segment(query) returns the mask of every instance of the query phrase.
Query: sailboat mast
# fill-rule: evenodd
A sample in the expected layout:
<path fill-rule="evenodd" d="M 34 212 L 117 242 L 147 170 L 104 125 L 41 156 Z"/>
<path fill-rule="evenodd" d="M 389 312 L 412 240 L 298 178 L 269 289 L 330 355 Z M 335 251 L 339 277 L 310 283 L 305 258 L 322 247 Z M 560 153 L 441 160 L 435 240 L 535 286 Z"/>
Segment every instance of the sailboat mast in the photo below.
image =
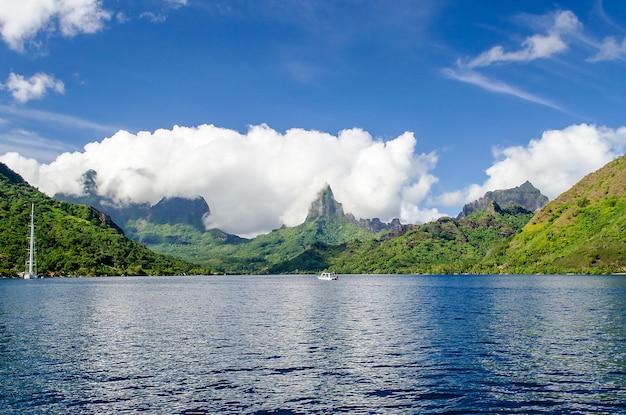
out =
<path fill-rule="evenodd" d="M 32 203 L 31 210 L 31 218 L 30 235 L 29 258 L 29 264 L 28 271 L 29 275 L 33 275 L 34 253 L 34 203 Z"/>

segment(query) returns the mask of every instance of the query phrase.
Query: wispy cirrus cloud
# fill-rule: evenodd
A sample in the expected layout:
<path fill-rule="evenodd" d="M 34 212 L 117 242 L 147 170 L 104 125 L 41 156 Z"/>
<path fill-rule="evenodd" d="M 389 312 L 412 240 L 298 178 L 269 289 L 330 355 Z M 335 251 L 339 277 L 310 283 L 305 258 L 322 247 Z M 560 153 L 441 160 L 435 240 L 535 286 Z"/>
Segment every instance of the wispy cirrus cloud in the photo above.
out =
<path fill-rule="evenodd" d="M 619 60 L 626 61 L 626 38 L 623 39 L 621 43 L 617 41 L 615 37 L 611 36 L 606 38 L 599 47 L 598 53 L 586 61 L 593 62 L 608 61 L 615 60 Z"/>
<path fill-rule="evenodd" d="M 166 0 L 160 2 L 160 7 L 153 7 L 149 10 L 144 11 L 139 14 L 139 18 L 148 20 L 153 23 L 160 24 L 166 22 L 169 16 L 169 12 L 172 10 L 176 10 L 186 6 L 188 6 L 188 0 Z"/>
<path fill-rule="evenodd" d="M 519 63 L 525 63 L 540 59 L 548 59 L 569 49 L 566 37 L 578 33 L 582 25 L 574 13 L 567 10 L 562 10 L 546 16 L 534 16 L 525 20 L 532 20 L 533 26 L 542 28 L 541 33 L 534 33 L 523 40 L 519 48 L 508 51 L 501 45 L 497 45 L 473 58 L 458 59 L 455 68 L 445 68 L 441 70 L 445 76 L 451 79 L 477 86 L 490 92 L 512 96 L 530 102 L 568 113 L 562 106 L 552 101 L 500 80 L 485 76 L 479 70 L 496 64 Z"/>
<path fill-rule="evenodd" d="M 466 69 L 462 70 L 456 70 L 449 68 L 443 68 L 442 73 L 449 78 L 462 82 L 471 84 L 492 92 L 501 94 L 510 95 L 518 98 L 524 100 L 549 107 L 560 111 L 567 112 L 564 108 L 548 100 L 527 92 L 501 81 L 491 79 L 475 71 Z"/>
<path fill-rule="evenodd" d="M 177 8 L 182 7 L 188 5 L 188 0 L 166 0 L 171 6 Z"/>
<path fill-rule="evenodd" d="M 13 129 L 15 130 L 3 131 L 0 132 L 0 154 L 13 154 L 13 156 L 4 156 L 11 158 L 19 154 L 25 158 L 29 159 L 29 163 L 39 160 L 45 162 L 52 162 L 59 154 L 78 150 L 73 146 L 61 141 L 44 137 L 35 132 L 22 129 Z"/>
<path fill-rule="evenodd" d="M 104 133 L 111 133 L 116 131 L 121 128 L 119 127 L 101 124 L 69 115 L 46 111 L 30 109 L 8 105 L 0 105 L 0 113 L 6 114 L 21 118 L 42 122 L 52 123 L 75 129 L 89 130 Z"/>

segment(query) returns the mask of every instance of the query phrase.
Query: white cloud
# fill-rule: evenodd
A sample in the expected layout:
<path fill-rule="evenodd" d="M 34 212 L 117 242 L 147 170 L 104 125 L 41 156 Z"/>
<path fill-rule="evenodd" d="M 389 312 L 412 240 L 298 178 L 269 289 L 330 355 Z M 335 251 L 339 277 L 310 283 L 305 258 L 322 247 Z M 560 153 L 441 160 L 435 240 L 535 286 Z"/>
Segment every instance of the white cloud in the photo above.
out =
<path fill-rule="evenodd" d="M 607 37 L 600 46 L 597 54 L 593 57 L 587 60 L 593 62 L 622 59 L 620 60 L 626 60 L 626 38 L 620 43 L 613 37 Z"/>
<path fill-rule="evenodd" d="M 38 73 L 26 79 L 21 75 L 10 73 L 6 83 L 2 87 L 10 91 L 14 99 L 21 103 L 25 103 L 34 99 L 40 99 L 45 95 L 48 90 L 52 90 L 58 93 L 64 94 L 64 85 L 62 81 L 56 79 L 52 76 L 44 73 Z"/>
<path fill-rule="evenodd" d="M 118 200 L 155 203 L 165 196 L 205 197 L 211 208 L 210 226 L 241 235 L 250 235 L 269 231 L 282 225 L 295 226 L 304 220 L 311 202 L 326 183 L 330 184 L 337 200 L 343 204 L 344 210 L 362 218 L 378 217 L 385 222 L 397 217 L 404 223 L 418 223 L 441 216 L 435 209 L 421 210 L 418 206 L 426 198 L 437 179 L 429 173 L 437 163 L 436 154 L 415 154 L 417 140 L 408 132 L 386 142 L 375 139 L 365 131 L 358 129 L 343 130 L 337 135 L 295 128 L 281 134 L 265 125 L 251 127 L 246 134 L 209 125 L 196 127 L 178 127 L 134 134 L 122 130 L 101 141 L 87 144 L 82 152 L 65 153 L 49 164 L 38 164 L 15 154 L 3 155 L 0 159 L 49 195 L 59 192 L 79 193 L 78 179 L 88 169 L 96 170 L 99 191 Z"/>
<path fill-rule="evenodd" d="M 106 21 L 111 18 L 111 13 L 103 9 L 100 0 L 22 0 L 18 1 L 0 1 L 0 35 L 12 50 L 23 51 L 25 42 L 33 40 L 40 31 L 59 31 L 63 36 L 71 37 L 81 33 L 94 33 L 101 29 Z"/>
<path fill-rule="evenodd" d="M 528 180 L 544 194 L 552 199 L 567 190 L 586 175 L 600 168 L 613 159 L 623 154 L 626 147 L 626 127 L 615 129 L 584 124 L 570 126 L 562 130 L 546 130 L 539 139 L 533 139 L 525 146 L 517 146 L 494 150 L 497 161 L 485 171 L 489 177 L 482 185 L 471 185 L 461 191 L 444 194 L 438 198 L 438 202 L 445 205 L 459 205 L 475 200 L 491 190 L 512 188 Z"/>
<path fill-rule="evenodd" d="M 471 70 L 466 70 L 458 71 L 448 68 L 444 68 L 442 71 L 446 76 L 452 79 L 478 86 L 489 91 L 501 94 L 510 95 L 524 100 L 542 105 L 561 111 L 565 112 L 564 109 L 548 100 L 542 98 L 500 81 L 491 79 L 483 75 Z"/>
<path fill-rule="evenodd" d="M 527 37 L 522 43 L 520 50 L 509 52 L 505 52 L 503 46 L 496 46 L 485 52 L 468 62 L 466 66 L 470 68 L 489 66 L 497 62 L 525 62 L 543 58 L 547 58 L 555 54 L 567 50 L 568 46 L 562 38 L 564 34 L 576 31 L 581 25 L 574 13 L 570 11 L 561 11 L 555 14 L 554 20 L 546 35 L 537 34 Z"/>

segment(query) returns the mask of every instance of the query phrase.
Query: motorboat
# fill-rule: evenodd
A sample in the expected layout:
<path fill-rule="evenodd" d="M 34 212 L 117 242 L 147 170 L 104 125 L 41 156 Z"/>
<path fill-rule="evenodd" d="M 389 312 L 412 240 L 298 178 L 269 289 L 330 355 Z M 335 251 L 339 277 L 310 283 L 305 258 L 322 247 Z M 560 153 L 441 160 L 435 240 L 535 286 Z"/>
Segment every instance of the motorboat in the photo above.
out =
<path fill-rule="evenodd" d="M 318 277 L 318 279 L 323 280 L 331 281 L 332 280 L 338 280 L 338 277 L 336 273 L 332 272 L 322 272 Z"/>

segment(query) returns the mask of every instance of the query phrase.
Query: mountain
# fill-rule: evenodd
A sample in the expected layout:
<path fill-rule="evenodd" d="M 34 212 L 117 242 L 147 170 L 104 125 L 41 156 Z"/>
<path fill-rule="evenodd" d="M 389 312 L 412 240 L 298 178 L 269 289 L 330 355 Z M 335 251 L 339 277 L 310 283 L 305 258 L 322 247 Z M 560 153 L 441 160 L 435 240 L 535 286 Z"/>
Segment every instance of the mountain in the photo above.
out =
<path fill-rule="evenodd" d="M 54 200 L 38 191 L 5 165 L 0 162 L 0 275 L 5 276 L 16 276 L 18 272 L 23 271 L 28 243 L 28 233 L 31 203 L 35 203 L 35 213 L 37 261 L 39 273 L 49 275 L 166 275 L 186 273 L 207 273 L 209 269 L 153 253 L 145 247 L 125 237 L 120 228 L 115 225 L 107 215 L 92 207 Z"/>
<path fill-rule="evenodd" d="M 78 196 L 62 193 L 54 195 L 55 199 L 94 207 L 104 212 L 112 218 L 129 238 L 148 247 L 154 252 L 183 259 L 195 263 L 206 263 L 205 252 L 213 247 L 225 244 L 236 244 L 246 241 L 242 238 L 217 230 L 206 231 L 203 220 L 210 215 L 210 209 L 205 199 L 200 196 L 191 199 L 178 197 L 164 198 L 152 207 L 149 203 L 131 203 L 123 205 L 105 197 L 98 195 L 97 182 L 97 172 L 93 170 L 87 170 L 81 178 L 82 194 Z"/>
<path fill-rule="evenodd" d="M 63 193 L 53 195 L 55 199 L 91 206 L 106 213 L 127 232 L 129 227 L 128 223 L 144 219 L 157 224 L 185 224 L 190 225 L 203 232 L 205 228 L 203 221 L 205 217 L 210 215 L 210 209 L 205 199 L 200 196 L 192 199 L 178 197 L 164 198 L 152 207 L 149 203 L 131 203 L 122 205 L 105 197 L 98 195 L 96 182 L 97 172 L 90 169 L 81 176 L 82 194 L 77 196 Z"/>
<path fill-rule="evenodd" d="M 480 199 L 465 206 L 457 218 L 443 218 L 421 225 L 401 225 L 397 219 L 386 225 L 377 219 L 357 220 L 336 201 L 329 186 L 325 186 L 311 205 L 304 223 L 295 227 L 284 227 L 248 240 L 216 230 L 205 230 L 197 225 L 211 212 L 204 200 L 164 200 L 153 207 L 139 206 L 125 212 L 126 220 L 119 224 L 127 234 L 146 244 L 155 251 L 176 256 L 221 272 L 250 274 L 270 273 L 317 272 L 329 268 L 342 273 L 553 273 L 576 272 L 591 273 L 626 272 L 626 163 L 625 155 L 586 177 L 568 191 L 550 202 L 529 181 L 513 189 L 488 192 Z M 85 177 L 85 194 L 95 200 L 93 176 Z M 6 171 L 5 182 L 23 185 L 20 177 Z M 94 213 L 91 220 L 100 223 L 105 219 Z M 20 226 L 25 227 L 27 218 L 23 211 Z M 111 203 L 99 201 L 104 210 Z M 3 252 L 2 261 L 9 254 Z"/>
<path fill-rule="evenodd" d="M 309 220 L 320 217 L 345 217 L 345 214 L 343 210 L 342 204 L 335 200 L 334 195 L 330 186 L 327 183 L 318 194 L 317 198 L 311 203 L 306 219 Z"/>
<path fill-rule="evenodd" d="M 532 212 L 517 206 L 502 208 L 492 200 L 487 206 L 473 211 L 469 215 L 458 220 L 446 217 L 421 225 L 415 226 L 402 235 L 381 241 L 359 242 L 348 243 L 339 255 L 330 257 L 327 261 L 332 269 L 341 273 L 432 273 L 437 274 L 481 272 L 483 258 L 495 247 L 518 232 L 528 221 L 533 216 Z"/>
<path fill-rule="evenodd" d="M 543 207 L 524 228 L 522 232 L 514 237 L 507 246 L 488 259 L 498 266 L 503 272 L 532 273 L 540 272 L 547 273 L 605 273 L 626 272 L 626 156 L 621 156 L 597 171 L 586 176 L 571 188 Z"/>
<path fill-rule="evenodd" d="M 328 246 L 339 245 L 352 240 L 371 240 L 402 225 L 396 220 L 389 225 L 377 220 L 356 220 L 353 215 L 345 214 L 341 203 L 336 201 L 330 186 L 326 185 L 311 204 L 305 222 L 297 227 L 283 227 L 250 240 L 226 233 L 217 229 L 205 230 L 201 220 L 210 214 L 209 206 L 203 198 L 189 199 L 164 199 L 152 207 L 147 204 L 138 204 L 122 207 L 116 206 L 113 202 L 96 195 L 95 171 L 88 171 L 83 177 L 83 196 L 55 195 L 55 197 L 75 202 L 90 203 L 102 209 L 118 223 L 128 237 L 147 246 L 154 252 L 179 258 L 227 273 L 246 274 L 275 272 L 275 266 L 298 256 L 310 246 L 317 244 Z"/>
<path fill-rule="evenodd" d="M 330 217 L 334 216 L 344 218 L 350 222 L 372 233 L 389 232 L 399 232 L 405 229 L 398 219 L 394 219 L 389 223 L 382 222 L 379 218 L 365 219 L 357 219 L 350 213 L 344 213 L 342 204 L 336 201 L 330 186 L 327 183 L 319 193 L 315 201 L 313 201 L 307 215 L 307 220 L 319 217 Z"/>
<path fill-rule="evenodd" d="M 456 219 L 460 219 L 467 216 L 475 211 L 486 207 L 492 202 L 496 202 L 500 207 L 505 208 L 513 206 L 518 206 L 533 212 L 537 211 L 548 202 L 548 198 L 544 195 L 528 181 L 519 186 L 511 189 L 490 191 L 478 200 L 465 205 Z"/>
<path fill-rule="evenodd" d="M 324 268 L 324 264 L 317 264 L 301 268 L 297 262 L 287 266 L 292 259 L 296 258 L 312 246 L 332 247 L 342 245 L 348 241 L 359 240 L 373 240 L 379 236 L 351 222 L 344 212 L 341 204 L 335 200 L 332 191 L 329 186 L 325 186 L 311 204 L 306 220 L 300 225 L 293 227 L 282 227 L 267 234 L 260 235 L 251 240 L 236 245 L 228 244 L 205 251 L 206 257 L 210 258 L 206 264 L 229 273 L 292 273 L 317 272 Z"/>
<path fill-rule="evenodd" d="M 203 231 L 205 227 L 202 219 L 210 215 L 210 210 L 208 205 L 203 197 L 199 196 L 191 199 L 177 197 L 165 198 L 161 200 L 149 210 L 149 219 L 154 222 L 162 224 L 169 223 L 177 223 L 188 224 Z"/>

